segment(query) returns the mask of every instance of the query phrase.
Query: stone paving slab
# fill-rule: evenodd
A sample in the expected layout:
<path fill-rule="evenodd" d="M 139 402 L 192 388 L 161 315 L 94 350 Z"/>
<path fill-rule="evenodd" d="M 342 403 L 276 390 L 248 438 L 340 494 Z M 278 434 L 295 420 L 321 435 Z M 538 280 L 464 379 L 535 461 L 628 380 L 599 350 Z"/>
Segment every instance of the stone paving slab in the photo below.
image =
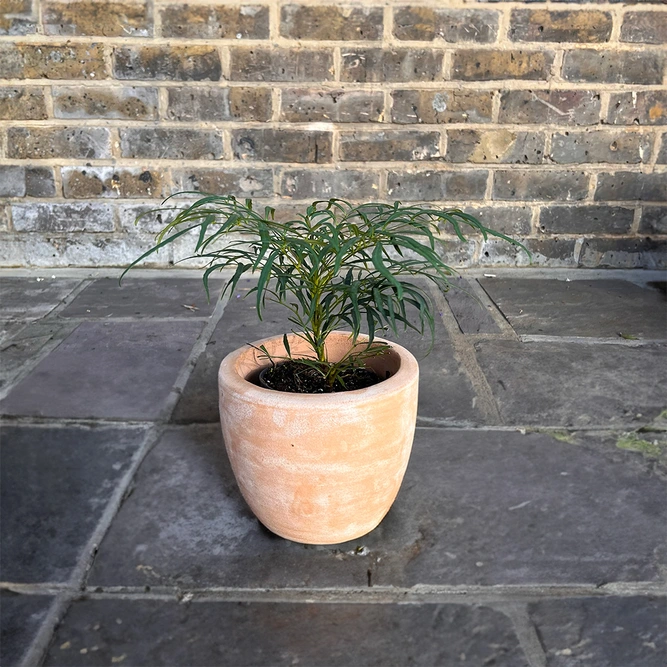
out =
<path fill-rule="evenodd" d="M 581 665 L 612 667 L 663 667 L 667 662 L 667 599 L 663 597 L 611 597 L 605 598 L 546 599 L 529 605 L 529 612 L 547 656 L 547 666 L 552 667 L 577 667 Z"/>
<path fill-rule="evenodd" d="M 2 429 L 0 442 L 1 480 L 0 495 L 2 522 L 0 529 L 0 550 L 2 557 L 2 581 L 17 583 L 67 582 L 84 548 L 114 491 L 116 485 L 125 473 L 144 436 L 143 429 L 18 426 L 5 425 Z"/>
<path fill-rule="evenodd" d="M 28 415 L 73 418 L 120 418 L 140 420 L 150 420 L 158 417 L 179 373 L 204 325 L 201 321 L 84 322 L 25 378 L 20 382 L 0 404 L 0 413 L 11 415 Z"/>
<path fill-rule="evenodd" d="M 0 390 L 4 387 L 28 364 L 33 363 L 40 355 L 45 345 L 56 336 L 65 336 L 72 327 L 67 323 L 63 323 L 50 319 L 37 322 L 32 322 L 20 328 L 17 333 L 0 344 L 0 357 L 2 361 L 0 368 Z"/>
<path fill-rule="evenodd" d="M 444 294 L 462 333 L 468 334 L 487 333 L 500 333 L 500 330 L 489 311 L 492 306 L 488 306 L 480 302 L 469 281 L 460 276 L 451 280 L 454 287 Z"/>
<path fill-rule="evenodd" d="M 544 335 L 618 338 L 620 333 L 646 339 L 667 339 L 667 298 L 659 289 L 643 287 L 625 280 L 570 280 L 503 278 L 482 278 L 479 282 L 507 318 L 515 330 L 522 335 Z"/>
<path fill-rule="evenodd" d="M 521 342 L 505 340 L 488 340 L 475 343 L 476 356 L 497 402 L 504 423 L 509 424 L 583 427 L 593 425 L 606 425 L 614 427 L 634 422 L 640 424 L 651 420 L 667 406 L 667 346 L 657 344 L 634 347 L 622 345 L 591 345 L 576 343 Z"/>
<path fill-rule="evenodd" d="M 148 665 L 227 666 L 300 665 L 331 667 L 394 665 L 452 665 L 529 667 L 510 620 L 499 612 L 488 608 L 452 604 L 388 605 L 380 604 L 254 603 L 199 601 L 188 604 L 175 602 L 98 599 L 75 602 L 55 635 L 45 665 L 90 667 L 109 664 Z"/>
<path fill-rule="evenodd" d="M 77 279 L 63 278 L 31 278 L 3 276 L 0 280 L 0 318 L 7 319 L 36 319 L 44 316 L 54 309 L 81 281 Z"/>
<path fill-rule="evenodd" d="M 39 629 L 46 615 L 53 598 L 45 595 L 20 595 L 3 589 L 0 593 L 0 663 L 5 667 L 18 667 L 31 643 Z"/>
<path fill-rule="evenodd" d="M 125 277 L 120 285 L 117 277 L 109 277 L 96 280 L 79 293 L 75 299 L 58 314 L 62 317 L 89 318 L 105 318 L 130 317 L 139 319 L 157 317 L 183 318 L 209 316 L 214 309 L 222 285 L 222 281 L 209 281 L 211 300 L 207 301 L 205 290 L 201 279 L 191 278 L 178 278 L 158 279 Z"/>
<path fill-rule="evenodd" d="M 244 298 L 254 281 L 247 280 L 241 282 L 238 290 L 232 296 L 204 352 L 198 360 L 174 412 L 173 421 L 180 423 L 217 422 L 219 418 L 218 409 L 217 370 L 225 355 L 246 344 L 268 336 L 279 335 L 294 328 L 288 320 L 288 310 L 274 303 L 267 304 L 262 321 L 258 320 L 253 295 Z M 402 332 L 397 336 L 390 332 L 383 336 L 408 348 L 420 362 L 420 383 L 419 416 L 462 422 L 480 422 L 481 416 L 475 405 L 475 395 L 471 383 L 456 361 L 454 351 L 443 325 L 439 320 L 436 327 L 436 343 L 429 353 L 431 342 L 429 333 L 423 338 L 414 332 Z"/>
<path fill-rule="evenodd" d="M 649 471 L 641 454 L 612 448 L 608 455 L 599 447 L 581 446 L 540 433 L 418 428 L 410 465 L 396 503 L 381 525 L 373 533 L 356 541 L 334 546 L 303 546 L 277 537 L 261 527 L 241 498 L 231 472 L 217 427 L 191 427 L 170 429 L 148 456 L 136 476 L 134 491 L 122 507 L 98 553 L 88 584 L 92 586 L 136 586 L 339 587 L 436 585 L 559 584 L 659 580 L 664 557 L 664 535 L 655 527 L 665 525 L 665 481 Z"/>

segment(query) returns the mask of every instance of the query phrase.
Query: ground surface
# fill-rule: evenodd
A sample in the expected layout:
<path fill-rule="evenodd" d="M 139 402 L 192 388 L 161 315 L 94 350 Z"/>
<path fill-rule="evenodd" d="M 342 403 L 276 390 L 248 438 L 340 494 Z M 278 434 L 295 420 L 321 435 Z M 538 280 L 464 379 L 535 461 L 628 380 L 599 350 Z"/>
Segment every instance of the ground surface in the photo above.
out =
<path fill-rule="evenodd" d="M 224 354 L 250 341 L 284 331 L 285 316 L 275 307 L 258 323 L 245 283 L 227 303 L 207 304 L 198 279 L 188 273 L 137 273 L 120 288 L 112 277 L 84 272 L 0 275 L 2 459 L 2 634 L 0 664 L 11 665 L 408 665 L 662 667 L 667 663 L 664 585 L 666 568 L 667 389 L 665 277 L 653 272 L 509 271 L 467 273 L 459 282 L 478 302 L 458 291 L 440 298 L 436 347 L 421 363 L 420 411 L 412 458 L 399 497 L 381 526 L 356 542 L 326 547 L 304 546 L 274 536 L 259 525 L 241 499 L 228 464 L 217 422 L 216 369 Z M 422 357 L 427 345 L 408 335 L 400 340 Z"/>

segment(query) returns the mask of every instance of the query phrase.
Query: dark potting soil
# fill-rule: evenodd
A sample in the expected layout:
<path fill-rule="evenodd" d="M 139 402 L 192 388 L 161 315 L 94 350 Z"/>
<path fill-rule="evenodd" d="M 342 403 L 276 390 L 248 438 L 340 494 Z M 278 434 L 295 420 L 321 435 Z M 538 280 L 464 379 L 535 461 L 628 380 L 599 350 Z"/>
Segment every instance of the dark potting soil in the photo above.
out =
<path fill-rule="evenodd" d="M 297 393 L 323 393 L 347 391 L 365 388 L 378 383 L 382 380 L 374 371 L 364 368 L 353 368 L 344 372 L 342 376 L 343 384 L 337 381 L 334 385 L 333 389 L 329 388 L 321 374 L 317 370 L 297 361 L 291 360 L 276 365 L 267 369 L 262 375 L 261 381 L 269 388 L 279 391 Z"/>

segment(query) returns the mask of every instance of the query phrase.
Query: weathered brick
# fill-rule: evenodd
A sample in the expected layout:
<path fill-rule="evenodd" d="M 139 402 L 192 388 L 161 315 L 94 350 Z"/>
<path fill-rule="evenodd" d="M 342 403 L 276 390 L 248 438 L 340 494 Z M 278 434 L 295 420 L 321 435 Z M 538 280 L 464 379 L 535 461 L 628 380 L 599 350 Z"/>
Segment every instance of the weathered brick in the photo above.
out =
<path fill-rule="evenodd" d="M 0 4 L 0 35 L 9 35 L 18 36 L 36 33 L 36 23 L 32 16 L 33 13 L 32 0 L 3 0 Z"/>
<path fill-rule="evenodd" d="M 531 233 L 532 212 L 530 207 L 526 206 L 500 206 L 484 206 L 473 208 L 462 206 L 463 211 L 475 217 L 484 225 L 497 231 L 508 235 L 522 237 Z M 462 230 L 465 236 L 476 237 L 481 235 L 479 233 L 467 227 Z"/>
<path fill-rule="evenodd" d="M 12 204 L 12 217 L 15 230 L 23 232 L 61 232 L 84 231 L 96 232 L 113 231 L 114 227 L 112 207 L 108 204 L 90 203 L 63 204 L 59 203 L 38 203 L 24 204 Z"/>
<path fill-rule="evenodd" d="M 544 158 L 545 137 L 542 133 L 528 132 L 516 132 L 505 129 L 497 130 L 448 130 L 447 152 L 445 158 L 448 162 L 493 163 L 519 163 L 538 164 L 542 162 Z"/>
<path fill-rule="evenodd" d="M 379 175 L 370 171 L 342 170 L 331 171 L 317 170 L 286 170 L 282 175 L 280 189 L 280 195 L 297 199 L 307 199 L 336 197 L 355 200 L 374 200 L 378 198 L 379 180 Z"/>
<path fill-rule="evenodd" d="M 491 122 L 492 116 L 493 93 L 489 91 L 447 90 L 440 91 L 428 90 L 397 90 L 392 92 L 393 103 L 392 110 L 392 122 L 404 124 L 423 123 L 433 124 L 442 123 L 473 122 L 478 123 Z"/>
<path fill-rule="evenodd" d="M 53 169 L 49 167 L 27 167 L 11 165 L 1 165 L 0 170 L 0 197 L 51 197 L 55 195 L 55 186 Z"/>
<path fill-rule="evenodd" d="M 667 125 L 667 91 L 659 90 L 653 91 L 641 91 L 611 94 L 607 122 L 622 125 L 626 124 L 645 125 Z"/>
<path fill-rule="evenodd" d="M 244 38 L 261 39 L 269 38 L 269 7 L 258 5 L 227 6 L 222 4 L 214 5 L 183 4 L 169 5 L 160 10 L 162 23 L 162 37 L 205 39 L 231 38 L 240 39 Z"/>
<path fill-rule="evenodd" d="M 587 11 L 560 11 L 517 9 L 512 11 L 510 23 L 509 36 L 511 40 L 523 42 L 575 42 L 588 43 L 605 42 L 609 40 L 612 28 L 612 15 L 608 12 L 591 10 Z"/>
<path fill-rule="evenodd" d="M 101 3 L 95 0 L 79 0 L 75 2 L 58 2 L 48 1 L 43 3 L 42 18 L 45 35 L 98 36 L 131 36 L 146 37 L 152 35 L 152 25 L 149 16 L 146 3 L 109 1 Z"/>
<path fill-rule="evenodd" d="M 31 44 L 0 44 L 0 70 L 4 78 L 29 79 L 103 79 L 107 77 L 103 46 L 99 43 L 85 44 Z"/>
<path fill-rule="evenodd" d="M 25 196 L 25 167 L 10 165 L 0 165 L 0 197 L 21 197 Z"/>
<path fill-rule="evenodd" d="M 153 235 L 160 232 L 174 215 L 174 211 L 164 212 L 157 210 L 155 205 L 137 204 L 119 204 L 116 205 L 116 210 L 120 227 L 123 231 L 132 235 L 152 234 Z"/>
<path fill-rule="evenodd" d="M 234 195 L 238 197 L 269 197 L 273 195 L 273 171 L 269 169 L 181 169 L 174 172 L 174 180 L 179 191 L 196 191 L 210 194 L 229 195 Z"/>
<path fill-rule="evenodd" d="M 503 92 L 501 96 L 499 122 L 504 123 L 549 124 L 568 125 L 592 125 L 599 123 L 600 107 L 600 94 L 593 91 L 581 90 L 557 90 L 547 91 L 514 90 Z"/>
<path fill-rule="evenodd" d="M 271 90 L 267 88 L 251 87 L 215 88 L 206 88 L 180 87 L 168 89 L 168 117 L 175 120 L 186 121 L 225 121 L 232 120 L 255 121 L 265 121 L 270 120 L 272 113 Z"/>
<path fill-rule="evenodd" d="M 493 197 L 495 200 L 556 201 L 571 201 L 583 199 L 587 196 L 589 177 L 585 172 L 565 171 L 509 170 L 499 170 L 494 173 Z"/>
<path fill-rule="evenodd" d="M 56 195 L 55 187 L 54 172 L 52 167 L 26 167 L 25 172 L 25 176 L 26 196 L 35 197 L 52 197 Z"/>
<path fill-rule="evenodd" d="M 663 173 L 655 173 L 647 174 L 643 173 L 619 171 L 614 173 L 602 173 L 598 175 L 598 181 L 594 199 L 598 201 L 622 201 L 627 200 L 667 202 L 667 176 Z"/>
<path fill-rule="evenodd" d="M 498 32 L 499 12 L 486 10 L 466 9 L 439 9 L 424 7 L 402 7 L 395 10 L 393 34 L 400 40 L 432 41 L 438 37 L 449 43 L 465 42 L 490 43 L 496 40 Z"/>
<path fill-rule="evenodd" d="M 301 49 L 241 47 L 231 49 L 230 75 L 232 80 L 247 81 L 328 81 L 333 80 L 334 68 L 332 50 L 310 49 L 305 50 Z"/>
<path fill-rule="evenodd" d="M 498 239 L 492 239 L 482 244 L 479 263 L 484 266 L 525 266 L 529 265 L 547 267 L 576 267 L 576 262 L 574 258 L 575 239 L 547 238 L 540 239 L 526 239 L 522 241 L 531 253 L 531 258 L 520 248 Z"/>
<path fill-rule="evenodd" d="M 342 55 L 342 65 L 341 80 L 347 82 L 375 83 L 396 82 L 433 81 L 442 77 L 442 71 L 443 51 L 428 49 L 397 49 L 387 50 L 378 48 L 366 49 L 358 49 L 348 48 Z"/>
<path fill-rule="evenodd" d="M 11 208 L 8 204 L 0 205 L 0 232 L 5 232 L 9 230 L 9 225 Z"/>
<path fill-rule="evenodd" d="M 545 80 L 549 78 L 550 70 L 555 55 L 550 51 L 496 50 L 471 50 L 454 51 L 453 57 L 452 78 L 458 80 L 478 81 L 502 79 Z"/>
<path fill-rule="evenodd" d="M 221 77 L 221 65 L 218 52 L 214 47 L 191 45 L 183 46 L 160 45 L 156 46 L 126 46 L 114 48 L 114 76 L 119 79 L 132 80 L 191 80 L 195 81 L 206 80 L 218 81 Z"/>
<path fill-rule="evenodd" d="M 628 12 L 624 15 L 621 30 L 621 41 L 626 42 L 656 44 L 662 44 L 667 42 L 667 13 L 654 11 L 641 11 L 639 12 Z"/>
<path fill-rule="evenodd" d="M 639 229 L 639 234 L 645 234 L 652 235 L 656 234 L 661 235 L 667 235 L 667 206 L 648 206 L 643 207 L 641 217 Z"/>
<path fill-rule="evenodd" d="M 78 87 L 53 87 L 54 114 L 56 118 L 71 119 L 95 119 L 99 118 L 114 119 L 143 120 L 157 120 L 158 98 L 158 88 L 138 87 L 88 87 L 84 88 Z"/>
<path fill-rule="evenodd" d="M 647 238 L 639 239 L 593 239 L 585 239 L 580 256 L 579 265 L 586 268 L 606 267 L 623 268 L 662 269 L 667 268 L 667 241 Z"/>
<path fill-rule="evenodd" d="M 332 136 L 330 132 L 313 131 L 305 132 L 300 130 L 278 129 L 255 129 L 249 128 L 232 131 L 232 145 L 235 158 L 242 160 L 253 160 L 275 162 L 320 163 L 332 162 Z"/>
<path fill-rule="evenodd" d="M 539 231 L 548 234 L 626 234 L 630 231 L 634 216 L 634 209 L 630 208 L 607 206 L 548 206 L 540 208 Z"/>
<path fill-rule="evenodd" d="M 667 133 L 663 133 L 661 139 L 661 146 L 660 150 L 658 154 L 657 161 L 658 164 L 667 164 Z M 665 174 L 666 179 L 667 178 L 667 174 Z"/>
<path fill-rule="evenodd" d="M 288 38 L 326 41 L 333 40 L 376 40 L 381 39 L 383 31 L 383 11 L 381 7 L 342 7 L 321 5 L 307 6 L 290 4 L 281 7 L 280 35 Z"/>
<path fill-rule="evenodd" d="M 561 164 L 586 163 L 640 163 L 650 161 L 653 139 L 650 135 L 626 131 L 568 132 L 555 133 L 552 137 L 552 147 L 550 157 L 553 162 Z"/>
<path fill-rule="evenodd" d="M 124 267 L 154 245 L 154 237 L 144 234 L 117 236 L 95 233 L 58 234 L 54 236 L 37 233 L 18 234 L 0 246 L 0 266 L 57 267 L 90 267 L 111 266 Z M 151 260 L 146 260 L 141 266 L 163 266 L 170 263 L 171 254 L 165 249 L 160 252 Z"/>
<path fill-rule="evenodd" d="M 440 238 L 436 240 L 437 253 L 446 265 L 453 268 L 470 266 L 473 260 L 477 243 L 475 240 L 469 239 L 464 242 L 460 241 L 457 237 L 451 237 L 447 238 Z"/>
<path fill-rule="evenodd" d="M 388 130 L 377 131 L 370 131 L 340 132 L 340 159 L 344 161 L 409 161 L 428 160 L 440 157 L 439 145 L 440 141 L 440 132 Z"/>
<path fill-rule="evenodd" d="M 43 88 L 25 87 L 0 87 L 0 119 L 5 120 L 41 120 L 47 118 L 47 114 L 45 105 Z"/>
<path fill-rule="evenodd" d="M 137 158 L 162 159 L 191 159 L 195 160 L 212 159 L 218 159 L 222 157 L 223 145 L 220 133 L 214 130 L 206 130 L 163 128 L 124 128 L 120 130 L 121 148 L 122 157 Z"/>
<path fill-rule="evenodd" d="M 565 51 L 563 66 L 563 78 L 570 81 L 604 83 L 647 84 L 662 84 L 664 66 L 666 61 L 665 54 L 642 51 L 600 51 L 588 49 Z"/>
<path fill-rule="evenodd" d="M 411 201 L 453 201 L 480 200 L 484 198 L 488 173 L 486 170 L 450 171 L 419 171 L 415 172 L 399 171 L 392 171 L 388 172 L 387 191 L 389 196 L 396 199 Z"/>
<path fill-rule="evenodd" d="M 11 16 L 2 12 L 0 15 L 0 35 L 19 36 L 23 36 L 37 33 L 37 24 L 35 20 L 29 17 Z"/>
<path fill-rule="evenodd" d="M 9 158 L 28 159 L 66 158 L 94 159 L 111 157 L 111 152 L 109 130 L 101 128 L 84 127 L 80 128 L 70 127 L 37 127 L 23 128 L 13 127 L 8 129 L 7 140 L 7 153 Z"/>
<path fill-rule="evenodd" d="M 133 168 L 87 167 L 65 167 L 61 168 L 63 184 L 64 196 L 68 198 L 82 199 L 107 198 L 163 197 L 169 194 L 166 175 L 162 172 L 152 169 Z"/>
<path fill-rule="evenodd" d="M 306 88 L 282 90 L 281 120 L 296 122 L 328 121 L 340 123 L 357 122 L 380 122 L 383 117 L 384 96 L 382 92 L 329 90 Z"/>

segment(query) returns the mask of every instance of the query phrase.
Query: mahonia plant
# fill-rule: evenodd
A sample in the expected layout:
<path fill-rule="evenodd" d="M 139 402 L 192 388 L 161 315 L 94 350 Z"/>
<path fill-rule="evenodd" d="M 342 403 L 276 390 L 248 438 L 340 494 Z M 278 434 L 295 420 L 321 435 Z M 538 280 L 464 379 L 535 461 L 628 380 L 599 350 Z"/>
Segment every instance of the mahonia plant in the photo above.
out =
<path fill-rule="evenodd" d="M 476 218 L 457 209 L 443 210 L 427 206 L 379 203 L 355 205 L 340 199 L 315 201 L 293 220 L 282 222 L 275 220 L 275 209 L 266 206 L 261 214 L 253 208 L 252 200 L 239 201 L 233 196 L 199 195 L 199 199 L 178 213 L 157 237 L 155 245 L 131 264 L 123 274 L 149 256 L 183 236 L 196 233 L 197 239 L 193 255 L 183 259 L 204 258 L 207 264 L 202 277 L 208 295 L 211 273 L 229 271 L 222 295 L 234 291 L 241 277 L 247 274 L 258 274 L 257 284 L 249 291 L 255 296 L 259 319 L 268 300 L 279 303 L 289 310 L 294 333 L 308 342 L 315 358 L 301 361 L 318 369 L 331 388 L 348 368 L 362 365 L 368 357 L 385 352 L 388 345 L 374 343 L 377 331 L 410 327 L 423 335 L 427 328 L 434 337 L 434 305 L 423 281 L 429 281 L 442 291 L 447 291 L 451 285 L 448 279 L 455 273 L 436 253 L 436 241 L 443 225 L 450 225 L 459 239 L 466 241 L 461 226 L 466 226 L 480 233 L 484 239 L 493 236 L 523 248 L 520 243 L 503 234 L 486 227 Z M 353 348 L 348 356 L 336 363 L 328 362 L 325 345 L 327 336 L 343 324 L 352 330 Z M 364 327 L 368 338 L 362 345 L 357 342 Z M 287 358 L 291 358 L 286 334 L 284 340 Z M 158 211 L 179 209 L 162 207 Z"/>

